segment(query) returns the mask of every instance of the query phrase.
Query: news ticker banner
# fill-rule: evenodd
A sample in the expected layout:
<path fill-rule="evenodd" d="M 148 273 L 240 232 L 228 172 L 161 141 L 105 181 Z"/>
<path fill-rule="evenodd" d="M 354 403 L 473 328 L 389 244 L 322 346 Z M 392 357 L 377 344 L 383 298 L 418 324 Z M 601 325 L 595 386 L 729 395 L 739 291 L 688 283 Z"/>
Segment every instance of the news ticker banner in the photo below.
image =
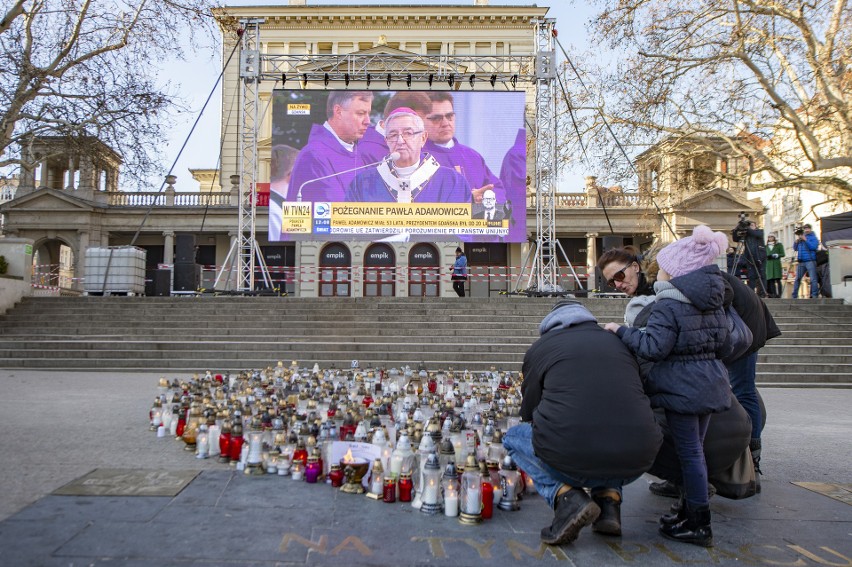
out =
<path fill-rule="evenodd" d="M 283 202 L 281 206 L 281 231 L 293 235 L 311 236 L 320 239 L 330 236 L 379 237 L 408 233 L 414 235 L 452 236 L 506 237 L 509 231 L 509 220 L 492 221 L 472 218 L 472 206 L 468 204 L 439 204 L 365 203 Z"/>

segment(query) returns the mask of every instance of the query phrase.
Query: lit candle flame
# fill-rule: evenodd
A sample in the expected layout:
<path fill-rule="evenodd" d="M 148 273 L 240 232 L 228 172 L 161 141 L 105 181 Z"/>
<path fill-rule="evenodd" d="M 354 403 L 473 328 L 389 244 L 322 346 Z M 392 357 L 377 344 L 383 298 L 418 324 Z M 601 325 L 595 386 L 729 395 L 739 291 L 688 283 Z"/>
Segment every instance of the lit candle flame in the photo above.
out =
<path fill-rule="evenodd" d="M 344 456 L 342 460 L 345 463 L 354 463 L 355 459 L 353 455 L 350 447 L 347 452 Z"/>

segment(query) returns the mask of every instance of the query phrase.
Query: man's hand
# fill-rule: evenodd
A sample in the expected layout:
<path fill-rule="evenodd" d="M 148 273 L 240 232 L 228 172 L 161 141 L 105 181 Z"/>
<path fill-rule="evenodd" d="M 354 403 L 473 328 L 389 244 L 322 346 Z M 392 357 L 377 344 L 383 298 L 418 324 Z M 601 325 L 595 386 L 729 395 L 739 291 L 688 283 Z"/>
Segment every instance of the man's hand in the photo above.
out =
<path fill-rule="evenodd" d="M 612 322 L 608 322 L 604 327 L 604 329 L 613 333 L 616 333 L 621 326 L 620 324 Z"/>
<path fill-rule="evenodd" d="M 473 199 L 476 204 L 480 204 L 482 201 L 484 192 L 488 190 L 492 190 L 494 186 L 493 184 L 487 184 L 477 189 L 473 189 L 472 192 Z"/>

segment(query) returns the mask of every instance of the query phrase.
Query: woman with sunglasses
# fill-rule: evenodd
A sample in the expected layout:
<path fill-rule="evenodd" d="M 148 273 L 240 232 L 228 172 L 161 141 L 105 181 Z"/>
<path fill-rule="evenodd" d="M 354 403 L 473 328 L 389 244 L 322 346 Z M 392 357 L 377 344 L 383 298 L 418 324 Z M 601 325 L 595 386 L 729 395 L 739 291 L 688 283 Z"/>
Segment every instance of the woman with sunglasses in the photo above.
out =
<path fill-rule="evenodd" d="M 629 326 L 644 327 L 654 302 L 653 277 L 648 276 L 640 263 L 640 255 L 637 249 L 631 246 L 611 249 L 601 255 L 597 264 L 608 286 L 616 289 L 632 298 L 628 303 L 625 314 L 625 320 Z M 644 377 L 650 366 L 640 361 L 640 367 Z"/>
<path fill-rule="evenodd" d="M 639 251 L 629 245 L 628 247 L 610 249 L 602 255 L 597 263 L 607 284 L 620 292 L 624 293 L 631 297 L 653 295 L 653 282 L 649 282 L 640 264 Z"/>

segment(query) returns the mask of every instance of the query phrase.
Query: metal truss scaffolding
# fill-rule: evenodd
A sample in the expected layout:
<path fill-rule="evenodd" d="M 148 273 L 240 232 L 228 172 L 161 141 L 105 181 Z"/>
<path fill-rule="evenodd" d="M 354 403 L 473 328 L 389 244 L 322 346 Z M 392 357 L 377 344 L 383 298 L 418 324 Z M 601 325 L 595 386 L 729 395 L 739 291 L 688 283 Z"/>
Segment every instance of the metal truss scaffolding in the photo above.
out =
<path fill-rule="evenodd" d="M 265 289 L 271 289 L 272 285 L 267 266 L 256 239 L 256 210 L 257 198 L 256 183 L 258 175 L 258 129 L 260 124 L 259 87 L 261 80 L 259 38 L 260 26 L 264 20 L 260 18 L 241 20 L 240 70 L 239 75 L 242 83 L 241 94 L 243 104 L 239 126 L 240 133 L 239 146 L 240 151 L 239 170 L 239 204 L 237 236 L 223 265 L 222 271 L 218 274 L 214 288 L 218 287 L 220 280 L 224 275 L 230 279 L 235 267 L 237 272 L 236 291 L 244 293 L 255 291 L 256 268 L 259 269 Z"/>
<path fill-rule="evenodd" d="M 565 263 L 570 270 L 578 288 L 582 287 L 580 281 L 557 238 L 555 217 L 556 185 L 558 178 L 556 100 L 556 68 L 554 42 L 554 19 L 547 18 L 538 20 L 536 34 L 535 71 L 536 123 L 535 139 L 536 217 L 536 236 L 526 257 L 515 286 L 514 292 L 523 292 L 529 295 L 561 295 L 564 291 L 559 283 L 560 275 L 558 252 L 562 253 Z"/>
<path fill-rule="evenodd" d="M 473 90 L 479 85 L 494 90 L 499 82 L 503 88 L 514 90 L 535 85 L 536 238 L 516 282 L 515 292 L 525 283 L 524 293 L 547 294 L 561 291 L 559 284 L 559 265 L 556 252 L 560 248 L 555 231 L 555 195 L 557 175 L 557 146 L 554 31 L 554 19 L 536 20 L 536 47 L 534 55 L 422 55 L 379 46 L 367 52 L 342 55 L 270 55 L 261 53 L 259 33 L 263 19 L 241 20 L 240 78 L 242 82 L 242 108 L 240 126 L 239 235 L 217 280 L 217 286 L 232 256 L 236 257 L 239 275 L 238 291 L 254 291 L 256 265 L 263 276 L 266 286 L 271 288 L 268 273 L 255 236 L 258 129 L 260 125 L 259 88 L 262 81 L 280 82 L 284 87 L 296 82 L 302 88 L 350 88 L 371 88 L 395 85 L 425 89 L 442 88 L 459 89 L 464 82 Z M 570 268 L 579 286 L 579 279 Z"/>

